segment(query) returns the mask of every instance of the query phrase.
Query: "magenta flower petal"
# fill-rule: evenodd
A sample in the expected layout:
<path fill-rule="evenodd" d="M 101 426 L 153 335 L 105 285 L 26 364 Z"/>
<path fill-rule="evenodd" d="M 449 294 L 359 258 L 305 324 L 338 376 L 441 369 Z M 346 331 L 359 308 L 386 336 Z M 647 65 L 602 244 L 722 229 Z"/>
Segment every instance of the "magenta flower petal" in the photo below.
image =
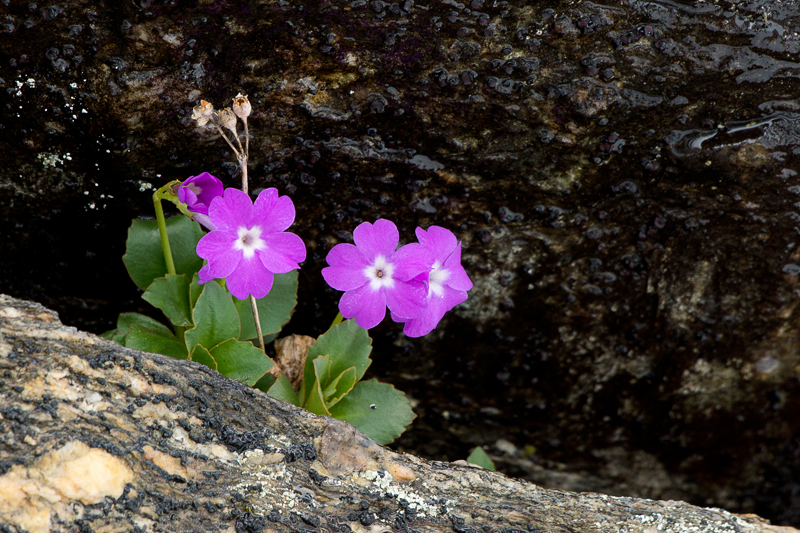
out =
<path fill-rule="evenodd" d="M 274 229 L 279 227 L 286 228 L 286 221 L 294 219 L 294 207 L 288 197 L 279 197 L 276 189 L 265 190 L 258 196 L 256 208 L 249 196 L 236 189 L 228 188 L 222 196 L 214 199 L 209 209 L 209 217 L 213 230 L 201 239 L 197 247 L 198 255 L 209 262 L 200 270 L 200 278 L 203 283 L 215 278 L 227 278 L 227 287 L 235 297 L 242 300 L 251 295 L 260 299 L 268 294 L 272 287 L 275 274 L 288 272 L 299 267 L 298 263 L 306 259 L 306 251 L 302 240 L 297 235 Z"/>
<path fill-rule="evenodd" d="M 392 319 L 398 322 L 405 322 L 404 333 L 410 337 L 417 337 L 427 334 L 436 327 L 446 312 L 467 299 L 467 290 L 472 289 L 472 283 L 461 265 L 461 244 L 449 230 L 436 226 L 431 226 L 427 231 L 417 228 L 416 233 L 421 246 L 427 249 L 432 259 L 429 270 L 413 279 L 425 282 L 427 288 L 426 305 L 423 311 L 416 316 L 410 318 L 392 309 Z"/>
<path fill-rule="evenodd" d="M 199 279 L 199 284 L 203 284 L 216 278 L 209 274 L 209 265 L 207 264 L 200 268 L 198 273 Z"/>
<path fill-rule="evenodd" d="M 402 247 L 393 254 L 392 261 L 396 266 L 394 273 L 395 278 L 404 281 L 410 280 L 420 275 L 420 274 L 429 272 L 434 261 L 433 255 L 429 249 L 421 244 L 411 243 Z"/>
<path fill-rule="evenodd" d="M 282 232 L 280 233 L 269 233 L 263 236 L 262 238 L 266 244 L 266 248 L 256 252 L 264 267 L 274 273 L 284 273 L 296 269 L 300 269 L 298 263 L 306 259 L 306 251 L 302 239 L 295 234 Z"/>
<path fill-rule="evenodd" d="M 472 289 L 473 285 L 466 272 L 461 264 L 461 243 L 459 242 L 456 248 L 453 252 L 444 262 L 444 268 L 448 270 L 451 274 L 447 281 L 447 285 L 453 289 L 461 291 L 468 291 Z"/>
<path fill-rule="evenodd" d="M 218 197 L 213 200 L 209 208 L 209 217 L 217 230 L 226 231 L 236 233 L 240 227 L 251 227 L 251 223 L 253 208 L 253 204 L 248 195 L 240 190 L 233 188 L 227 188 L 222 197 Z"/>
<path fill-rule="evenodd" d="M 213 231 L 217 228 L 211 223 L 209 216 L 200 213 L 196 213 L 193 218 L 199 223 L 211 231 Z"/>
<path fill-rule="evenodd" d="M 335 246 L 329 252 L 326 258 L 327 262 L 333 267 L 351 268 L 359 270 L 368 266 L 371 262 L 362 251 L 354 245 L 344 243 Z"/>
<path fill-rule="evenodd" d="M 186 204 L 188 209 L 191 211 L 195 211 L 195 206 L 198 202 L 198 198 L 194 191 L 184 184 L 182 184 L 178 190 L 178 195 L 179 201 Z M 204 206 L 207 214 L 208 206 Z"/>
<path fill-rule="evenodd" d="M 368 258 L 371 261 L 380 256 L 387 258 L 395 251 L 399 242 L 399 233 L 394 223 L 385 219 L 379 219 L 373 224 L 366 222 L 359 225 L 353 232 L 353 236 L 355 244 Z"/>
<path fill-rule="evenodd" d="M 204 215 L 208 215 L 208 210 L 213 199 L 223 195 L 223 187 L 222 183 L 219 179 L 208 173 L 205 172 L 197 176 L 193 176 L 184 180 L 178 190 L 178 198 L 182 203 L 186 204 L 188 210 L 192 212 Z"/>
<path fill-rule="evenodd" d="M 246 299 L 251 295 L 257 299 L 262 298 L 268 294 L 272 287 L 274 278 L 274 274 L 263 266 L 262 262 L 255 258 L 245 259 L 240 263 L 238 268 L 227 277 L 226 281 L 226 285 L 231 294 L 240 300 Z"/>
<path fill-rule="evenodd" d="M 258 196 L 255 202 L 253 215 L 255 220 L 259 220 L 263 222 L 262 227 L 266 232 L 281 232 L 286 230 L 293 224 L 295 217 L 295 209 L 291 199 L 287 196 L 279 197 L 277 189 L 273 188 L 269 188 L 262 191 Z"/>
<path fill-rule="evenodd" d="M 405 322 L 404 333 L 410 337 L 418 337 L 423 336 L 432 331 L 438 324 L 446 312 L 467 299 L 467 293 L 463 291 L 448 290 L 441 297 L 435 296 L 429 298 L 427 307 L 421 315 L 413 319 L 407 320 L 393 313 L 391 318 L 396 322 Z"/>
<path fill-rule="evenodd" d="M 395 284 L 403 286 L 391 291 L 386 291 L 386 303 L 393 316 L 401 317 L 401 321 L 418 317 L 426 310 L 427 302 L 427 289 L 423 283 L 415 281 L 405 282 L 397 280 Z"/>
<path fill-rule="evenodd" d="M 197 253 L 200 257 L 209 261 L 207 273 L 214 278 L 223 278 L 228 276 L 238 265 L 242 257 L 242 252 L 233 248 L 237 236 L 219 231 L 212 231 L 201 238 L 197 246 Z"/>
<path fill-rule="evenodd" d="M 343 317 L 348 318 L 355 318 L 358 326 L 364 329 L 370 329 L 376 326 L 382 321 L 385 316 L 386 310 L 386 300 L 383 291 L 372 291 L 369 285 L 366 284 L 357 289 L 345 292 L 340 300 L 339 307 Z"/>
<path fill-rule="evenodd" d="M 415 233 L 420 243 L 427 248 L 438 251 L 454 250 L 458 244 L 458 240 L 452 232 L 444 228 L 437 226 L 430 226 L 427 231 L 417 228 Z"/>

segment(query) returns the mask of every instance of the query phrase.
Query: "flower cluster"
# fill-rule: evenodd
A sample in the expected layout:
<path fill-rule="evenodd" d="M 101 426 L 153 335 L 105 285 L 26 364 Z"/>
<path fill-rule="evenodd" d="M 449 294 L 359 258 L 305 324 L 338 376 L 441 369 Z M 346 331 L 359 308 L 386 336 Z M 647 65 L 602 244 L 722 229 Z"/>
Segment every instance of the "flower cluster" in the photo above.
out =
<path fill-rule="evenodd" d="M 393 321 L 404 324 L 404 332 L 411 337 L 423 336 L 434 329 L 446 312 L 465 300 L 472 284 L 461 263 L 461 244 L 449 230 L 433 225 L 426 231 L 417 227 L 416 234 L 419 242 L 408 244 L 398 249 L 399 234 L 395 224 L 388 220 L 380 219 L 373 224 L 366 222 L 359 225 L 353 232 L 354 244 L 338 244 L 327 255 L 328 266 L 321 271 L 325 280 L 332 288 L 345 292 L 340 301 L 339 308 L 343 318 L 355 318 L 360 328 L 369 329 L 382 322 L 388 306 Z"/>
<path fill-rule="evenodd" d="M 328 266 L 321 271 L 325 281 L 336 290 L 345 291 L 338 305 L 343 318 L 356 318 L 356 323 L 365 330 L 374 327 L 384 319 L 388 307 L 393 321 L 404 324 L 404 333 L 410 337 L 420 337 L 432 331 L 447 312 L 466 299 L 472 283 L 461 264 L 461 244 L 450 230 L 437 226 L 416 229 L 417 242 L 400 247 L 397 227 L 390 220 L 380 219 L 373 223 L 363 222 L 353 232 L 354 244 L 338 244 L 327 255 Z M 202 225 L 212 230 L 198 242 L 197 254 L 208 262 L 199 272 L 201 284 L 216 278 L 226 278 L 229 291 L 240 300 L 252 295 L 261 299 L 271 290 L 274 274 L 297 269 L 306 256 L 305 246 L 297 235 L 285 231 L 294 222 L 295 210 L 290 197 L 280 197 L 274 187 L 259 193 L 254 205 L 248 195 L 237 189 L 224 189 L 220 180 L 205 172 L 185 180 L 178 189 L 178 198 Z"/>

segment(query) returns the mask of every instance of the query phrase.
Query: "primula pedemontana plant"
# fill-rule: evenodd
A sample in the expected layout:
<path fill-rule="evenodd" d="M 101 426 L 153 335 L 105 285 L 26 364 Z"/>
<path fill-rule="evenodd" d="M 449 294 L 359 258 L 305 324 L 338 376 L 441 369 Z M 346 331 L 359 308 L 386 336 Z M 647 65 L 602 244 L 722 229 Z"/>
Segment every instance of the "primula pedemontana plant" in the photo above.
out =
<path fill-rule="evenodd" d="M 435 329 L 446 312 L 465 300 L 472 284 L 461 264 L 461 244 L 450 230 L 437 226 L 416 230 L 417 241 L 401 246 L 397 226 L 386 218 L 360 224 L 353 232 L 354 244 L 339 243 L 330 250 L 322 276 L 331 287 L 344 292 L 339 303 L 339 313 L 328 330 L 316 339 L 300 335 L 276 339 L 297 304 L 298 272 L 307 255 L 302 238 L 289 231 L 295 220 L 295 204 L 275 188 L 258 189 L 254 201 L 249 192 L 248 167 L 251 105 L 246 95 L 235 96 L 231 107 L 216 111 L 211 103 L 202 99 L 192 112 L 197 126 L 218 133 L 232 150 L 243 174 L 240 188 L 225 187 L 221 180 L 207 172 L 167 183 L 153 193 L 156 221 L 134 220 L 129 230 L 124 262 L 133 281 L 144 291 L 142 297 L 162 312 L 170 326 L 139 313 L 122 313 L 115 329 L 103 335 L 132 348 L 193 360 L 278 398 L 314 412 L 348 421 L 379 443 L 388 443 L 400 435 L 415 416 L 405 395 L 388 384 L 362 378 L 371 363 L 371 340 L 367 331 L 384 320 L 387 308 L 393 321 L 403 324 L 404 334 L 419 338 Z M 172 202 L 180 214 L 167 219 L 161 201 Z M 265 346 L 274 341 L 275 360 L 267 355 Z M 302 357 L 288 357 L 289 348 L 301 350 Z"/>

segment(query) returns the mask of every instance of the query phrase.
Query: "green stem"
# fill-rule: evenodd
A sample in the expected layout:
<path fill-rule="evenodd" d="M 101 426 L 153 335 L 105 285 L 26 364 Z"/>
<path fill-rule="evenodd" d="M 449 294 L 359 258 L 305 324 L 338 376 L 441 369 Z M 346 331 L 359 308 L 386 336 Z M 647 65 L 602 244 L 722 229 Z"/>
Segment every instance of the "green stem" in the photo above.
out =
<path fill-rule="evenodd" d="M 168 274 L 176 274 L 174 262 L 167 233 L 166 223 L 163 210 L 161 203 L 161 199 L 157 196 L 158 192 L 153 194 L 153 199 L 162 248 L 166 263 Z"/>
<path fill-rule="evenodd" d="M 169 241 L 161 199 L 158 195 L 160 191 L 156 191 L 153 195 L 153 200 L 160 237 L 163 252 L 167 268 L 169 274 L 176 274 L 174 262 Z M 184 339 L 185 327 L 174 325 L 175 333 L 178 339 Z"/>
<path fill-rule="evenodd" d="M 339 312 L 336 317 L 333 321 L 329 329 L 341 323 L 343 319 L 341 312 Z"/>
<path fill-rule="evenodd" d="M 259 346 L 263 353 L 265 351 L 265 347 L 262 330 L 260 322 L 256 299 L 253 295 L 250 295 L 250 301 L 254 319 L 259 342 Z"/>

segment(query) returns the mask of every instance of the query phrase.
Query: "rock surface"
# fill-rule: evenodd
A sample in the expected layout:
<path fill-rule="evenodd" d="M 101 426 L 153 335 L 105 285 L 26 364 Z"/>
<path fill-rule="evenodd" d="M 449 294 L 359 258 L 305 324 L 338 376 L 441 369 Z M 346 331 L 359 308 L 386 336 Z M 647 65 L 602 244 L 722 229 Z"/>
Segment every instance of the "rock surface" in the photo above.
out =
<path fill-rule="evenodd" d="M 148 186 L 210 170 L 234 185 L 238 169 L 220 139 L 191 125 L 191 109 L 202 96 L 220 106 L 241 90 L 254 102 L 252 188 L 276 186 L 298 204 L 297 231 L 309 245 L 295 330 L 313 334 L 329 323 L 337 294 L 325 288 L 318 274 L 328 250 L 363 220 L 392 217 L 409 240 L 416 225 L 449 226 L 464 240 L 464 261 L 476 285 L 469 300 L 425 340 L 409 342 L 393 324 L 375 330 L 377 370 L 418 401 L 419 420 L 398 445 L 430 457 L 460 459 L 476 444 L 496 444 L 492 452 L 508 472 L 554 486 L 685 500 L 765 515 L 780 523 L 800 524 L 800 396 L 798 334 L 800 91 L 800 7 L 782 0 L 540 2 L 471 0 L 197 2 L 190 6 L 156 0 L 24 4 L 1 1 L 0 78 L 5 165 L 0 166 L 0 289 L 51 304 L 70 322 L 99 331 L 110 327 L 117 312 L 135 310 L 135 295 L 119 260 L 130 216 L 151 214 Z"/>
<path fill-rule="evenodd" d="M 346 423 L 314 415 L 272 398 L 197 364 L 131 350 L 60 324 L 55 314 L 40 305 L 0 295 L 0 436 L 0 525 L 4 530 L 43 533 L 50 531 L 202 531 L 206 532 L 331 531 L 366 533 L 374 531 L 475 532 L 481 529 L 509 531 L 571 531 L 577 533 L 601 530 L 724 533 L 797 533 L 797 529 L 772 526 L 755 516 L 736 516 L 719 509 L 704 509 L 677 502 L 661 502 L 547 490 L 469 465 L 431 462 L 382 448 Z"/>

